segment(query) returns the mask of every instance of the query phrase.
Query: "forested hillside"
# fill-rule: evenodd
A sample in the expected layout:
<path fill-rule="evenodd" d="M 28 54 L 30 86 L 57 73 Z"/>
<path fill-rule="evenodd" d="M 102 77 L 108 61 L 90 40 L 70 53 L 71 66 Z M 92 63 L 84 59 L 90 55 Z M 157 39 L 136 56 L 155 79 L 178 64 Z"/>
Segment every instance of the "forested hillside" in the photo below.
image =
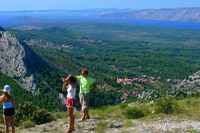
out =
<path fill-rule="evenodd" d="M 17 36 L 21 40 L 27 43 L 39 57 L 55 68 L 62 72 L 77 75 L 84 68 L 88 68 L 92 77 L 95 79 L 99 89 L 113 90 L 118 91 L 119 97 L 118 96 L 114 98 L 115 100 L 120 98 L 124 93 L 141 92 L 145 90 L 163 90 L 170 89 L 172 85 L 176 84 L 186 77 L 198 71 L 200 67 L 199 54 L 200 44 L 199 46 L 200 30 L 191 30 L 167 28 L 139 26 L 124 24 L 85 22 L 84 23 L 73 21 L 69 21 L 62 23 L 47 22 L 54 26 L 64 27 L 62 28 L 50 28 L 34 30 L 19 30 L 7 29 Z M 117 82 L 118 79 L 128 79 L 132 79 L 132 82 Z M 45 27 L 44 23 L 35 23 L 36 26 Z"/>
<path fill-rule="evenodd" d="M 62 105 L 61 101 L 58 97 L 58 93 L 54 92 L 52 92 L 49 94 L 40 93 L 39 95 L 32 95 L 32 93 L 19 86 L 13 79 L 14 78 L 9 77 L 4 74 L 0 73 L 0 87 L 1 85 L 2 89 L 5 84 L 9 84 L 11 87 L 12 91 L 12 95 L 15 96 L 16 104 L 16 109 L 18 109 L 19 105 L 20 104 L 24 104 L 26 102 L 31 102 L 35 105 L 40 106 L 38 107 L 44 108 L 50 110 L 62 110 L 64 109 Z M 53 104 L 55 105 L 52 105 Z"/>
<path fill-rule="evenodd" d="M 161 76 L 167 78 L 177 78 L 182 79 L 191 74 L 197 70 L 200 63 L 198 50 L 200 46 L 199 47 L 200 30 L 189 30 L 152 27 L 139 26 L 119 24 L 101 23 L 83 23 L 81 26 L 77 23 L 66 23 L 69 25 L 65 27 L 67 27 L 88 36 L 78 36 L 75 42 L 79 47 L 84 46 L 83 49 L 79 48 L 70 49 L 66 49 L 62 48 L 61 50 L 68 52 L 68 58 L 70 55 L 71 51 L 76 52 L 73 54 L 73 59 L 83 61 L 85 64 L 88 60 L 91 65 L 94 61 L 94 66 L 97 62 L 106 63 L 102 66 L 107 67 L 113 66 L 116 68 L 121 68 L 126 72 L 122 74 L 128 78 L 138 72 L 154 76 Z M 71 35 L 65 36 L 60 30 L 60 35 L 55 35 L 50 39 L 42 37 L 41 32 L 45 30 L 32 30 L 28 31 L 14 32 L 18 37 L 23 40 L 31 40 L 25 36 L 34 33 L 41 36 L 39 37 L 37 36 L 31 37 L 36 39 L 40 38 L 44 38 L 44 40 L 51 42 L 55 44 L 68 44 L 69 40 L 64 40 Z M 52 41 L 53 38 L 58 38 L 56 37 L 60 36 L 59 42 Z M 58 33 L 60 29 L 52 29 L 57 33 Z M 94 40 L 93 42 L 83 41 L 85 40 Z M 139 66 L 144 67 L 144 69 L 138 68 Z M 100 39 L 101 43 L 97 43 Z M 49 32 L 48 35 L 52 33 Z M 129 70 L 126 69 L 127 66 Z M 117 72 L 120 74 L 121 72 Z M 192 69 L 195 68 L 196 70 Z M 126 70 L 128 73 L 127 75 Z"/>
<path fill-rule="evenodd" d="M 65 71 L 64 71 L 58 67 L 57 68 L 58 64 L 54 65 L 53 61 L 53 57 L 51 61 L 46 60 L 47 55 L 43 54 L 39 52 L 38 53 L 31 50 L 23 41 L 19 39 L 18 45 L 22 47 L 25 51 L 24 52 L 25 57 L 20 61 L 26 61 L 27 67 L 26 69 L 32 73 L 33 74 L 34 82 L 40 90 L 36 94 L 31 91 L 26 91 L 25 89 L 29 90 L 29 88 L 22 88 L 19 83 L 23 83 L 25 81 L 20 80 L 17 82 L 20 77 L 13 75 L 15 76 L 8 77 L 7 72 L 1 73 L 0 72 L 1 84 L 2 88 L 4 87 L 3 86 L 7 84 L 11 85 L 13 92 L 14 97 L 16 97 L 16 103 L 17 103 L 16 107 L 18 110 L 19 104 L 22 104 L 26 102 L 32 102 L 33 104 L 51 111 L 59 110 L 62 111 L 66 109 L 65 105 L 65 99 L 62 95 L 62 94 L 66 95 L 66 92 L 62 92 L 62 83 L 60 80 L 61 77 L 65 77 L 71 72 L 74 74 L 75 71 L 70 71 L 66 69 Z M 102 104 L 106 105 L 107 104 L 114 104 L 117 98 L 117 96 L 112 94 L 115 92 L 102 92 L 101 90 L 97 89 L 93 96 L 94 99 L 92 104 L 90 105 L 93 107 L 98 107 L 102 105 Z M 8 45 L 9 45 L 11 49 L 15 47 L 16 50 L 16 44 L 10 41 L 9 40 L 11 36 L 15 38 L 13 34 L 6 33 L 8 32 L 4 30 L 3 29 L 3 34 L 8 34 L 8 37 L 4 36 L 1 36 L 1 45 L 2 47 Z M 65 63 L 70 63 L 72 68 L 74 63 L 77 69 L 75 73 L 79 74 L 83 68 L 81 65 L 70 60 L 69 60 Z M 12 63 L 10 62 L 15 58 L 11 56 L 8 60 L 6 55 L 2 55 L 1 61 L 2 60 L 3 62 L 1 63 L 2 67 L 6 66 L 3 64 L 2 66 L 2 63 L 8 62 Z M 99 98 L 104 97 L 106 97 L 100 102 L 102 103 L 97 103 L 99 99 L 95 99 L 97 94 Z M 4 70 L 6 70 L 9 68 L 7 67 L 3 68 L 0 69 Z M 4 40 L 6 40 L 8 39 L 6 45 Z M 59 55 L 55 57 L 59 59 Z M 11 65 L 16 66 L 16 63 Z M 46 37 L 50 37 L 47 34 Z M 24 77 L 27 75 L 21 75 Z M 77 102 L 77 105 L 79 105 L 79 102 Z M 4 53 L 4 49 L 0 49 L 3 50 Z M 17 53 L 18 55 L 21 53 Z M 60 33 L 64 34 L 63 32 Z M 38 35 L 40 35 L 39 32 Z M 19 69 L 18 72 L 20 72 Z M 47 29 L 50 30 L 52 29 Z"/>

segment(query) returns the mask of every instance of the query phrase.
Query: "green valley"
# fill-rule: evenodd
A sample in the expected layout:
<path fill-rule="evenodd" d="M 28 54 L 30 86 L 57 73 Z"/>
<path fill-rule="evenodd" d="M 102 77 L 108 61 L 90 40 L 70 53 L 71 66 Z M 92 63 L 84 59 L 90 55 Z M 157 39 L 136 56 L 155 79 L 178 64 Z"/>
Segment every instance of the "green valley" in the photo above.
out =
<path fill-rule="evenodd" d="M 45 27 L 41 29 L 24 30 L 10 29 L 6 29 L 15 35 L 20 40 L 28 44 L 37 55 L 40 58 L 46 62 L 50 68 L 46 69 L 44 65 L 39 65 L 37 70 L 39 70 L 46 82 L 57 92 L 61 93 L 61 83 L 59 82 L 59 78 L 68 74 L 79 75 L 83 68 L 88 68 L 91 73 L 90 74 L 95 80 L 98 86 L 98 89 L 93 98 L 95 102 L 90 105 L 95 108 L 101 106 L 95 99 L 101 97 L 101 93 L 106 93 L 107 98 L 100 98 L 103 99 L 111 99 L 106 104 L 113 104 L 120 103 L 121 99 L 128 99 L 137 100 L 136 93 L 149 90 L 160 91 L 166 92 L 164 91 L 171 89 L 172 85 L 178 84 L 182 80 L 200 69 L 199 53 L 200 45 L 200 31 L 196 30 L 176 29 L 170 28 L 152 27 L 122 24 L 102 22 L 103 23 L 97 22 L 73 21 L 62 21 L 60 22 L 48 21 L 48 25 L 43 22 L 34 22 L 34 26 Z M 40 93 L 48 93 L 48 88 L 41 84 Z M 40 75 L 36 80 L 40 81 Z M 127 78 L 130 82 L 124 82 Z M 124 80 L 123 82 L 116 82 L 119 80 Z M 53 28 L 46 28 L 50 26 Z"/>

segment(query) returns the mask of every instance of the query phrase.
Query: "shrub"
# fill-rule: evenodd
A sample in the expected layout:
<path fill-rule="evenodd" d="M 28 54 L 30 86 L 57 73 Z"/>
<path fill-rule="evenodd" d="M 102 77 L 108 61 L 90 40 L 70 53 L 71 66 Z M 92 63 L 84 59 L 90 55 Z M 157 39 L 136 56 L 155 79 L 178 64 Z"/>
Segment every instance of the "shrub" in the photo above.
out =
<path fill-rule="evenodd" d="M 24 121 L 31 120 L 33 122 L 37 124 L 40 124 L 52 121 L 54 119 L 52 115 L 47 111 L 44 109 L 40 109 L 39 107 L 35 106 L 30 102 L 25 102 L 24 105 L 19 105 L 19 109 L 17 110 L 16 121 L 16 125 L 21 125 L 19 124 L 23 122 Z"/>
<path fill-rule="evenodd" d="M 175 94 L 175 98 L 178 98 L 176 99 L 181 98 L 185 98 L 187 95 L 187 93 L 183 91 L 179 91 Z"/>
<path fill-rule="evenodd" d="M 156 102 L 156 106 L 155 113 L 160 113 L 169 114 L 173 113 L 178 106 L 176 102 L 170 99 L 169 99 L 163 98 L 165 99 L 160 99 Z"/>
<path fill-rule="evenodd" d="M 21 105 L 20 103 L 19 108 L 17 111 L 16 120 L 15 122 L 17 126 L 18 125 L 24 121 L 29 119 L 32 115 L 33 113 L 37 108 L 36 106 L 32 105 L 32 103 L 30 102 L 25 102 L 24 105 Z"/>
<path fill-rule="evenodd" d="M 37 109 L 39 110 L 35 110 L 32 115 L 31 120 L 35 122 L 37 124 L 41 124 L 49 122 L 53 120 L 53 117 L 47 110 L 43 109 Z"/>
<path fill-rule="evenodd" d="M 132 107 L 131 109 L 131 107 L 127 107 L 125 110 L 125 117 L 129 119 L 135 119 L 140 118 L 145 116 L 143 111 L 140 109 L 136 107 Z"/>
<path fill-rule="evenodd" d="M 196 92 L 194 95 L 194 97 L 199 98 L 200 96 L 200 92 Z"/>
<path fill-rule="evenodd" d="M 121 109 L 123 109 L 127 107 L 129 105 L 126 103 L 121 103 L 120 106 Z"/>

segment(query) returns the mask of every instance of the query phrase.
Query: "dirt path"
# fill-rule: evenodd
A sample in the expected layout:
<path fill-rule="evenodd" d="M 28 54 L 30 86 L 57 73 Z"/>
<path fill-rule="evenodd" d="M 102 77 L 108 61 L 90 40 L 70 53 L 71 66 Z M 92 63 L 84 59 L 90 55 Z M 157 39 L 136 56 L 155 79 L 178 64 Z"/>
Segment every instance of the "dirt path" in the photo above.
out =
<path fill-rule="evenodd" d="M 148 132 L 158 133 L 163 132 L 191 132 L 193 131 L 200 132 L 200 121 L 186 120 L 180 120 L 169 118 L 170 119 L 159 120 L 151 122 L 142 122 L 138 120 L 126 120 L 98 119 L 91 119 L 81 122 L 77 122 L 77 119 L 75 125 L 76 131 L 72 132 L 75 133 L 83 133 L 87 132 L 92 133 L 104 132 L 109 133 L 119 133 L 126 132 L 130 133 L 137 132 L 135 133 Z M 64 133 L 69 128 L 65 126 L 68 124 L 68 120 L 59 119 L 59 120 L 48 123 L 47 124 L 37 125 L 35 127 L 24 129 L 17 129 L 17 133 L 41 133 L 45 132 L 50 133 Z"/>

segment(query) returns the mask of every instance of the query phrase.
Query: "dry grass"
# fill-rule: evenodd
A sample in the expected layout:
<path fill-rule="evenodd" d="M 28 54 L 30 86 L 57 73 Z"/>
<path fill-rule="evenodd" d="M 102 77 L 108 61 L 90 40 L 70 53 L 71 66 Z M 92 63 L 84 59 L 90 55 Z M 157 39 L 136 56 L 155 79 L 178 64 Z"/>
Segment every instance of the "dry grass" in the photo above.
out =
<path fill-rule="evenodd" d="M 121 111 L 120 106 L 116 105 L 117 106 L 103 106 L 97 109 L 92 109 L 91 108 L 90 113 L 93 117 L 100 118 L 108 118 L 106 117 L 113 118 L 119 118 L 117 117 L 122 116 L 122 109 Z"/>

